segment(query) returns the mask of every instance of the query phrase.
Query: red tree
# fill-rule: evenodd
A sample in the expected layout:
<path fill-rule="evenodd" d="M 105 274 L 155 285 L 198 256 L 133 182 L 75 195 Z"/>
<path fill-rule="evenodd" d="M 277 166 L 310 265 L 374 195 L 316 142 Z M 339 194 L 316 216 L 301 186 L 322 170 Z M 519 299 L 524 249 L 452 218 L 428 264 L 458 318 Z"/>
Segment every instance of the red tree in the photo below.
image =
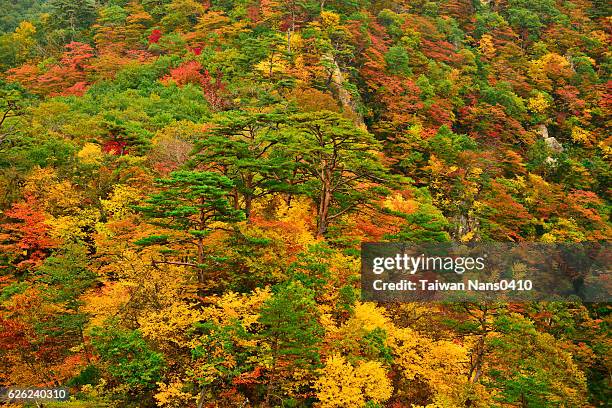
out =
<path fill-rule="evenodd" d="M 37 209 L 38 205 L 35 199 L 31 197 L 27 197 L 25 202 L 13 204 L 10 210 L 6 211 L 5 214 L 8 218 L 5 223 L 0 224 L 0 250 L 4 253 L 8 255 L 10 263 L 19 269 L 25 269 L 30 267 L 39 265 L 48 254 L 49 250 L 56 246 L 56 241 L 49 236 L 50 227 L 45 223 L 46 217 L 42 210 Z"/>

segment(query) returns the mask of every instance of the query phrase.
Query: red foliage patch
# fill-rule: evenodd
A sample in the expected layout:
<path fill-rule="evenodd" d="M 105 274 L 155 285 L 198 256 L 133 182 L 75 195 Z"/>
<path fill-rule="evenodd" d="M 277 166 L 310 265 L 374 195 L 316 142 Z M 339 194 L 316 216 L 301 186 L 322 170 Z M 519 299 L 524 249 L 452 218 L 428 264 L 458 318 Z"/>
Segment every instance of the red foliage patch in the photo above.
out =
<path fill-rule="evenodd" d="M 150 44 L 153 43 L 158 43 L 162 36 L 162 32 L 158 29 L 154 29 L 148 37 L 148 40 Z"/>
<path fill-rule="evenodd" d="M 36 66 L 26 64 L 21 67 L 12 69 L 8 71 L 8 79 L 11 81 L 17 81 L 30 90 L 35 93 L 53 96 L 58 95 L 81 95 L 85 91 L 86 83 L 86 70 L 90 69 L 89 61 L 94 57 L 93 48 L 88 44 L 77 42 L 71 42 L 65 46 L 66 50 L 63 54 L 59 64 L 51 66 L 46 72 L 41 73 Z"/>
<path fill-rule="evenodd" d="M 127 150 L 125 148 L 127 144 L 125 141 L 117 140 L 106 141 L 102 146 L 103 153 L 104 152 L 109 154 L 118 155 L 122 155 L 127 154 Z"/>
<path fill-rule="evenodd" d="M 62 65 L 69 67 L 75 70 L 83 70 L 90 67 L 87 63 L 94 55 L 93 48 L 88 44 L 77 42 L 71 42 L 65 46 L 66 50 L 63 55 L 61 61 Z"/>
<path fill-rule="evenodd" d="M 87 83 L 82 81 L 81 81 L 68 88 L 64 91 L 62 93 L 63 96 L 67 96 L 71 95 L 78 96 L 83 96 L 87 89 Z"/>
<path fill-rule="evenodd" d="M 28 196 L 25 202 L 15 203 L 5 214 L 10 220 L 0 226 L 0 231 L 6 232 L 6 234 L 0 233 L 0 252 L 7 254 L 11 254 L 13 259 L 12 263 L 19 269 L 26 269 L 30 267 L 39 265 L 45 259 L 48 254 L 50 249 L 54 248 L 57 244 L 49 235 L 50 228 L 46 221 L 46 214 L 39 209 L 40 207 L 35 198 Z"/>
<path fill-rule="evenodd" d="M 171 70 L 169 75 L 163 78 L 162 82 L 166 83 L 173 82 L 180 86 L 188 84 L 195 84 L 201 86 L 205 97 L 214 109 L 221 109 L 227 104 L 221 95 L 225 88 L 222 82 L 220 73 L 213 78 L 207 70 L 197 61 L 188 61 Z"/>

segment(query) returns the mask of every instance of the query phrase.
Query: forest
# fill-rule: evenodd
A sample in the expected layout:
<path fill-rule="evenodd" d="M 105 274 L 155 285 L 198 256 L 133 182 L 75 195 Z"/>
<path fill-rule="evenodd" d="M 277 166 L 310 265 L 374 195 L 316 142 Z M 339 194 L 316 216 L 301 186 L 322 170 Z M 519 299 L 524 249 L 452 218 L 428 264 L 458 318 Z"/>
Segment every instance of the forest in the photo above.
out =
<path fill-rule="evenodd" d="M 68 387 L 70 400 L 26 405 L 43 407 L 154 407 L 473 408 L 607 407 L 612 402 L 612 305 L 575 300 L 542 302 L 379 303 L 364 301 L 360 292 L 360 246 L 362 242 L 525 242 L 550 243 L 609 242 L 611 237 L 612 81 L 612 4 L 599 0 L 0 0 L 0 387 Z"/>

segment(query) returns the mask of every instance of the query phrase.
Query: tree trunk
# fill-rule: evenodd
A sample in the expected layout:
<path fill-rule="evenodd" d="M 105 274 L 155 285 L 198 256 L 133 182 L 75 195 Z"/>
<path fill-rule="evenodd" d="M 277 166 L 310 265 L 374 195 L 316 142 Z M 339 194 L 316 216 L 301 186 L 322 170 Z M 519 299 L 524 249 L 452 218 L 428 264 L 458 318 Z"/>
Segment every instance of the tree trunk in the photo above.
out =
<path fill-rule="evenodd" d="M 322 237 L 326 233 L 329 221 L 329 210 L 331 202 L 332 197 L 331 184 L 331 172 L 328 168 L 324 168 L 322 172 L 322 186 L 320 195 L 319 199 L 319 203 L 317 233 L 317 237 Z"/>
<path fill-rule="evenodd" d="M 482 375 L 486 351 L 486 340 L 488 333 L 487 320 L 489 313 L 489 309 L 485 306 L 483 310 L 481 307 L 483 313 L 482 316 L 478 317 L 478 322 L 481 330 L 479 339 L 470 357 L 470 369 L 468 375 L 468 381 L 476 384 Z M 469 306 L 464 306 L 467 311 Z"/>
<path fill-rule="evenodd" d="M 199 296 L 202 297 L 205 295 L 204 284 L 205 286 L 205 272 L 201 265 L 205 264 L 204 263 L 204 244 L 202 238 L 198 238 L 197 247 L 197 260 L 198 264 L 197 268 L 198 282 L 198 287 L 197 291 Z"/>
<path fill-rule="evenodd" d="M 234 209 L 238 210 L 240 208 L 239 199 L 239 194 L 236 188 L 233 188 L 232 193 L 233 203 Z"/>
<path fill-rule="evenodd" d="M 287 52 L 290 53 L 291 53 L 291 39 L 292 33 L 291 29 L 288 29 L 287 32 Z"/>
<path fill-rule="evenodd" d="M 197 404 L 197 408 L 202 408 L 204 400 L 204 394 L 205 390 L 203 386 L 199 396 Z"/>
<path fill-rule="evenodd" d="M 246 187 L 244 195 L 244 200 L 245 202 L 244 207 L 244 211 L 247 222 L 250 223 L 250 218 L 252 210 L 252 205 L 255 193 L 254 184 L 254 175 L 248 172 L 245 178 L 245 187 Z"/>
<path fill-rule="evenodd" d="M 478 381 L 482 374 L 482 366 L 484 358 L 485 344 L 485 334 L 483 334 L 479 340 L 477 344 L 476 349 L 473 355 L 470 371 L 468 378 L 470 382 L 475 383 Z"/>
<path fill-rule="evenodd" d="M 248 195 L 245 195 L 245 210 L 244 210 L 247 223 L 251 222 L 250 218 L 252 210 L 252 204 L 253 198 L 250 194 L 246 194 Z"/>

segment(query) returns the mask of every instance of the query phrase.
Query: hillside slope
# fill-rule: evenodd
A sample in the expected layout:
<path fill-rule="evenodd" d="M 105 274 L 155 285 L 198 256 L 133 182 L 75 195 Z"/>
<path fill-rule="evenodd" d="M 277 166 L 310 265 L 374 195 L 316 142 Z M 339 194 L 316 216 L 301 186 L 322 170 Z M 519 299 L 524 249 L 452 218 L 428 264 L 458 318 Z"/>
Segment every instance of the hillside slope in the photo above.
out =
<path fill-rule="evenodd" d="M 0 385 L 67 385 L 77 398 L 63 406 L 180 407 L 296 406 L 339 407 L 572 407 L 605 406 L 610 400 L 610 306 L 575 303 L 380 305 L 359 301 L 359 244 L 365 241 L 466 242 L 609 242 L 612 81 L 610 48 L 611 18 L 609 2 L 580 0 L 292 1 L 258 0 L 52 0 L 0 3 Z"/>

